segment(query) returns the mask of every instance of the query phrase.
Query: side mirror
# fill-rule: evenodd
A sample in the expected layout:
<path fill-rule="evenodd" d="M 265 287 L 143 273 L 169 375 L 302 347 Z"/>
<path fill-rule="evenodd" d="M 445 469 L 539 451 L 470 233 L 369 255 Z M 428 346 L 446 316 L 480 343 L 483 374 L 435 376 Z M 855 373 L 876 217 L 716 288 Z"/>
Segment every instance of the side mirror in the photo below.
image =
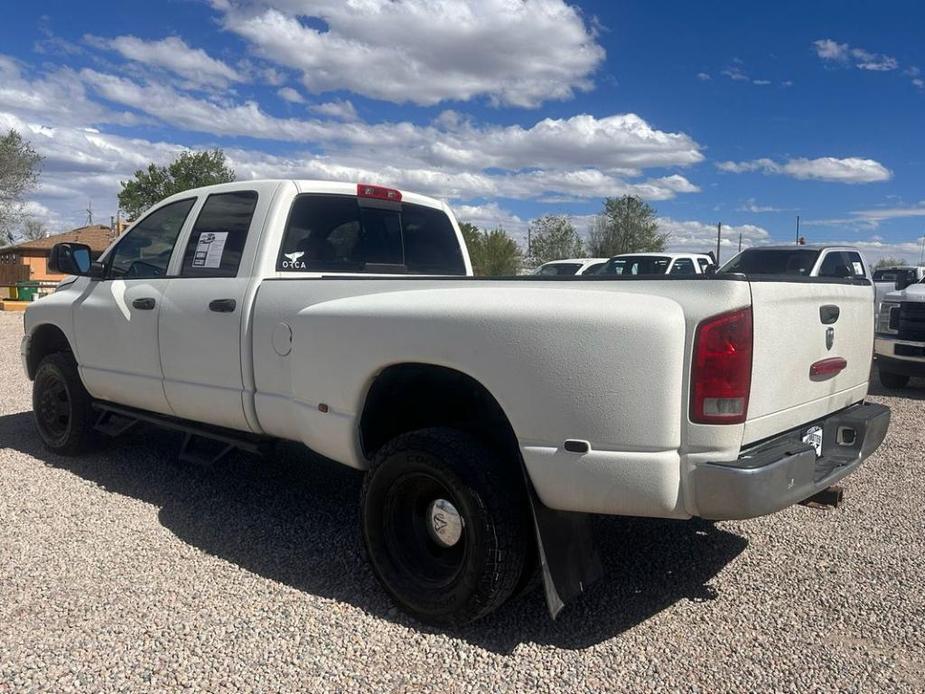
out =
<path fill-rule="evenodd" d="M 90 247 L 84 244 L 76 243 L 59 243 L 52 247 L 47 265 L 48 271 L 77 276 L 89 276 L 92 264 L 93 266 Z"/>

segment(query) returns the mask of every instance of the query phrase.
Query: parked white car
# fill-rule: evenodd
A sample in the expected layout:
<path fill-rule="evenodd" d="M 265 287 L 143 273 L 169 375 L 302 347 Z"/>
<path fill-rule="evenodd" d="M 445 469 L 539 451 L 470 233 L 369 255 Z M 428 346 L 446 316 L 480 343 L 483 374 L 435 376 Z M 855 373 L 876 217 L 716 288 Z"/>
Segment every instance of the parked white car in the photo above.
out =
<path fill-rule="evenodd" d="M 565 259 L 547 262 L 537 268 L 533 274 L 543 276 L 564 276 L 573 275 L 596 274 L 607 262 L 609 258 L 577 258 L 575 259 Z"/>
<path fill-rule="evenodd" d="M 607 275 L 641 276 L 650 275 L 697 275 L 706 274 L 710 268 L 716 266 L 712 256 L 708 254 L 680 253 L 631 253 L 614 256 L 594 274 Z"/>
<path fill-rule="evenodd" d="M 887 388 L 896 389 L 905 387 L 911 377 L 925 377 L 925 280 L 898 291 L 887 293 L 879 307 L 875 340 L 875 355 L 880 381 Z"/>
<path fill-rule="evenodd" d="M 409 192 L 362 184 L 283 180 L 236 182 L 178 193 L 149 210 L 93 264 L 83 244 L 60 244 L 51 251 L 50 267 L 74 276 L 27 309 L 21 357 L 32 384 L 35 419 L 40 437 L 55 454 L 77 454 L 91 447 L 98 432 L 117 434 L 138 420 L 187 432 L 183 460 L 216 460 L 233 445 L 260 452 L 278 439 L 299 442 L 317 453 L 365 472 L 360 508 L 362 536 L 374 573 L 397 604 L 423 621 L 463 624 L 493 611 L 530 580 L 539 563 L 553 615 L 600 573 L 586 514 L 721 519 L 766 515 L 814 496 L 853 471 L 882 443 L 890 410 L 866 401 L 873 329 L 871 281 L 848 277 L 806 282 L 736 276 L 652 278 L 633 276 L 474 278 L 458 225 L 445 203 Z"/>

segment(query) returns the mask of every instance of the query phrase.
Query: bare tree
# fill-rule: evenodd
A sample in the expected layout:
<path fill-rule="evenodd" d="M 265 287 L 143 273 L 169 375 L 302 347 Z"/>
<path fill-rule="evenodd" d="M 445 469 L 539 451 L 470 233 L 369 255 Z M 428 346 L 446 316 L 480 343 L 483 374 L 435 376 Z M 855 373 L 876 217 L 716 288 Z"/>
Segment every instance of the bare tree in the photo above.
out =
<path fill-rule="evenodd" d="M 48 236 L 48 230 L 47 226 L 43 221 L 28 217 L 24 219 L 21 227 L 20 238 L 28 241 L 41 239 Z"/>
<path fill-rule="evenodd" d="M 36 185 L 42 158 L 18 132 L 11 129 L 8 133 L 0 138 L 0 236 L 12 241 L 14 237 L 13 232 L 23 218 L 22 206 L 25 195 L 33 189 Z"/>

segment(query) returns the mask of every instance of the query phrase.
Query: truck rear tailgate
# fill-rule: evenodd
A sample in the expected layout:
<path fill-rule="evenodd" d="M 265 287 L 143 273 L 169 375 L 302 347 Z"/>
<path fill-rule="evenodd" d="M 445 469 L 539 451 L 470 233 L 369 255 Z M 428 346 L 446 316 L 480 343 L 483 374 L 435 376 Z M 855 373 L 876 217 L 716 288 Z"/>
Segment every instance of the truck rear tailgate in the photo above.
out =
<path fill-rule="evenodd" d="M 858 282 L 784 281 L 751 280 L 754 335 L 751 389 L 743 440 L 746 445 L 805 424 L 864 399 L 867 391 L 873 349 L 874 291 L 872 285 Z M 835 373 L 813 375 L 811 366 L 820 362 L 840 358 L 848 363 Z"/>

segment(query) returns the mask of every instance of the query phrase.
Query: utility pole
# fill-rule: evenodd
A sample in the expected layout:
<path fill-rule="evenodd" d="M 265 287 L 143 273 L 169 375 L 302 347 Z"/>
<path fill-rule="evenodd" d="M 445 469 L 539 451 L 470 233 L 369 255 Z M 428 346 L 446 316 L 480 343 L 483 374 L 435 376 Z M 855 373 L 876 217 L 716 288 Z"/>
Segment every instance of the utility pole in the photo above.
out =
<path fill-rule="evenodd" d="M 717 228 L 716 256 L 716 263 L 718 267 L 720 263 L 720 253 L 721 235 L 721 231 L 722 223 L 718 221 Z"/>
<path fill-rule="evenodd" d="M 925 264 L 925 235 L 923 235 L 922 240 L 922 249 L 920 255 L 920 265 L 921 265 Z"/>
<path fill-rule="evenodd" d="M 87 226 L 92 226 L 93 220 L 92 203 L 92 199 L 88 203 L 88 208 L 86 209 L 87 215 Z"/>
<path fill-rule="evenodd" d="M 742 248 L 742 233 L 740 232 L 739 234 L 738 251 L 741 252 Z"/>
<path fill-rule="evenodd" d="M 800 217 L 798 214 L 796 217 L 796 226 L 795 245 L 799 245 L 800 233 Z"/>

